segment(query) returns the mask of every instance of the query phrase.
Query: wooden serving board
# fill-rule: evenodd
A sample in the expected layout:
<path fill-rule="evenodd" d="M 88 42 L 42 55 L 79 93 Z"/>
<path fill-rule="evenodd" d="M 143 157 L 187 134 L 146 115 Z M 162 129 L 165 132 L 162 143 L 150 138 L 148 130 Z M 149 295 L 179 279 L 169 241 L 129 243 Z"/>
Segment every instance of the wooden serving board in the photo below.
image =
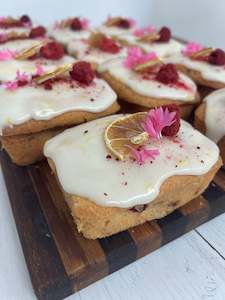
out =
<path fill-rule="evenodd" d="M 73 223 L 61 193 L 53 176 L 46 162 L 27 167 L 19 167 L 12 163 L 5 152 L 1 150 L 0 159 L 19 235 L 32 283 L 38 299 L 61 299 L 83 288 L 162 246 L 225 211 L 225 171 L 221 169 L 218 173 L 214 181 L 202 195 L 161 220 L 149 222 L 110 237 L 99 240 L 88 240 L 78 233 Z"/>

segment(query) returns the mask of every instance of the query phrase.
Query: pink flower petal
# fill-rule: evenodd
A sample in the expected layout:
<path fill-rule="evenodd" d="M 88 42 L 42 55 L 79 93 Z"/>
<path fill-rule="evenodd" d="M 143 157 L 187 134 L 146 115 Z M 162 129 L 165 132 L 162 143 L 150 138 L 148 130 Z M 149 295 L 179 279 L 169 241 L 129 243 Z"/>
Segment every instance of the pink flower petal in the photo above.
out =
<path fill-rule="evenodd" d="M 185 48 L 182 50 L 182 54 L 186 56 L 189 56 L 195 52 L 202 50 L 204 47 L 201 45 L 197 43 L 191 42 L 187 44 L 186 44 Z"/>
<path fill-rule="evenodd" d="M 34 75 L 37 76 L 39 76 L 43 74 L 44 73 L 44 69 L 43 69 L 42 65 L 41 65 L 37 63 L 36 66 L 36 71 Z"/>
<path fill-rule="evenodd" d="M 155 31 L 155 28 L 151 25 L 149 25 L 143 28 L 138 28 L 134 30 L 132 34 L 137 37 L 142 37 L 146 34 L 147 34 L 151 33 Z"/>
<path fill-rule="evenodd" d="M 124 66 L 129 69 L 131 69 L 137 65 L 138 64 L 140 64 L 150 60 L 153 60 L 157 58 L 157 56 L 155 52 L 151 52 L 147 54 L 144 53 L 140 48 L 136 47 L 131 47 L 133 48 L 129 48 L 128 51 L 127 57 L 124 62 Z"/>
<path fill-rule="evenodd" d="M 131 28 L 135 27 L 136 25 L 136 20 L 132 19 L 133 18 L 129 18 L 127 19 L 129 23 Z"/>
<path fill-rule="evenodd" d="M 138 164 L 143 165 L 148 158 L 149 160 L 149 158 L 153 160 L 157 157 L 160 153 L 158 149 L 146 149 L 145 147 L 139 148 L 141 149 L 136 149 L 132 147 L 129 147 L 131 151 L 131 153 L 135 160 Z"/>
<path fill-rule="evenodd" d="M 7 41 L 8 37 L 7 34 L 3 33 L 1 33 L 0 36 L 0 43 L 2 43 L 6 41 Z"/>
<path fill-rule="evenodd" d="M 147 116 L 144 124 L 142 125 L 144 129 L 149 135 L 150 137 L 158 139 L 161 138 L 161 133 L 164 127 L 171 126 L 175 121 L 176 112 L 168 112 L 170 111 L 166 108 L 164 111 L 162 107 L 161 107 L 154 109 L 150 110 Z"/>
<path fill-rule="evenodd" d="M 82 29 L 85 30 L 89 29 L 89 26 L 90 22 L 87 18 L 83 18 L 82 20 L 81 18 Z"/>
<path fill-rule="evenodd" d="M 0 53 L 0 61 L 5 61 L 10 60 L 14 58 L 15 58 L 15 52 L 12 51 L 8 49 L 4 49 L 6 50 L 1 50 Z"/>
<path fill-rule="evenodd" d="M 28 81 L 29 80 L 29 76 L 25 73 L 23 71 L 23 73 L 18 70 L 17 69 L 16 76 L 16 81 Z"/>
<path fill-rule="evenodd" d="M 17 89 L 18 87 L 18 85 L 16 81 L 10 81 L 5 83 L 4 84 L 5 88 L 8 90 L 13 91 Z"/>

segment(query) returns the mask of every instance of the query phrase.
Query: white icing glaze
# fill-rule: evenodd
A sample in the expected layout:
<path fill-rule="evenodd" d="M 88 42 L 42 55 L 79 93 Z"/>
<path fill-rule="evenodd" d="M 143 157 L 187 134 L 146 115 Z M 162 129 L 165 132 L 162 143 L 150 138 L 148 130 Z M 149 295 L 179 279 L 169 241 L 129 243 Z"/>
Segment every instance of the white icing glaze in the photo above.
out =
<path fill-rule="evenodd" d="M 34 46 L 40 43 L 40 39 L 21 39 L 17 40 L 14 40 L 6 42 L 7 43 L 0 44 L 0 51 L 7 49 L 14 51 L 18 51 L 19 52 L 23 50 Z M 41 40 L 43 40 L 42 38 Z"/>
<path fill-rule="evenodd" d="M 205 118 L 206 130 L 206 135 L 215 142 L 219 142 L 219 140 L 225 136 L 225 89 L 221 89 L 212 93 L 205 98 L 204 101 L 206 104 Z"/>
<path fill-rule="evenodd" d="M 27 33 L 27 34 L 29 33 L 31 29 L 28 27 L 10 27 L 12 28 L 3 29 L 5 28 L 0 28 L 0 34 L 7 34 L 12 32 L 16 32 L 20 34 L 23 33 Z"/>
<path fill-rule="evenodd" d="M 69 56 L 65 56 L 61 59 L 57 60 L 51 60 L 40 58 L 42 59 L 28 60 L 18 60 L 0 61 L 0 81 L 10 81 L 15 79 L 16 75 L 16 73 L 18 70 L 23 73 L 24 72 L 28 75 L 34 75 L 36 71 L 36 65 L 38 64 L 42 66 L 45 72 L 51 71 L 55 69 L 56 66 L 62 65 L 67 63 L 71 63 L 76 60 L 75 59 Z"/>
<path fill-rule="evenodd" d="M 126 29 L 121 28 L 114 26 L 107 26 L 103 25 L 101 26 L 96 28 L 95 31 L 101 32 L 102 33 L 106 35 L 113 36 L 118 36 L 126 34 L 131 33 L 131 32 L 133 29 L 134 28 Z"/>
<path fill-rule="evenodd" d="M 119 115 L 115 115 L 86 123 L 67 130 L 50 140 L 45 144 L 44 151 L 45 156 L 51 158 L 55 164 L 58 177 L 64 191 L 70 194 L 85 197 L 103 206 L 111 206 L 127 208 L 137 205 L 149 203 L 156 198 L 159 193 L 161 184 L 168 178 L 174 175 L 202 175 L 209 171 L 216 162 L 219 155 L 218 146 L 187 123 L 182 120 L 178 138 L 179 142 L 175 142 L 167 138 L 163 138 L 158 141 L 154 141 L 146 147 L 153 149 L 157 148 L 160 150 L 160 154 L 152 164 L 149 159 L 141 166 L 128 158 L 124 161 L 116 161 L 115 158 L 107 159 L 106 157 L 108 153 L 103 138 L 105 129 L 109 123 L 119 117 Z M 200 149 L 196 149 L 199 145 Z"/>
<path fill-rule="evenodd" d="M 179 54 L 180 55 L 175 55 L 168 58 L 167 61 L 170 62 L 183 65 L 192 70 L 198 71 L 200 72 L 202 77 L 207 80 L 225 83 L 225 70 L 224 66 L 218 66 L 212 65 L 208 63 L 191 59 L 186 56 Z"/>
<path fill-rule="evenodd" d="M 90 31 L 86 30 L 74 31 L 69 28 L 65 28 L 59 29 L 50 28 L 48 32 L 50 37 L 54 38 L 55 39 L 60 42 L 66 46 L 68 42 L 74 39 L 87 39 L 90 35 Z"/>
<path fill-rule="evenodd" d="M 156 52 L 157 56 L 162 57 L 166 57 L 180 52 L 184 46 L 179 42 L 175 40 L 171 39 L 170 40 L 169 42 L 159 42 L 151 43 L 151 44 L 138 41 L 137 37 L 131 34 L 126 34 L 128 35 L 123 35 L 118 38 L 127 42 L 131 45 L 140 47 L 143 50 L 147 53 L 152 52 L 152 51 Z"/>
<path fill-rule="evenodd" d="M 92 63 L 100 64 L 117 57 L 124 56 L 126 56 L 127 52 L 127 48 L 122 48 L 118 53 L 114 54 L 105 52 L 95 48 L 90 49 L 87 40 L 78 40 L 78 39 L 72 41 L 68 43 L 68 53 L 75 56 L 77 59 L 81 59 L 89 62 Z"/>
<path fill-rule="evenodd" d="M 112 60 L 102 64 L 98 68 L 99 73 L 107 71 L 114 77 L 127 86 L 139 94 L 152 97 L 159 98 L 164 98 L 172 100 L 177 100 L 191 102 L 195 102 L 196 92 L 197 88 L 194 82 L 189 78 L 183 74 L 179 73 L 181 81 L 185 83 L 191 90 L 187 90 L 182 88 L 178 88 L 171 86 L 163 84 L 157 81 L 143 79 L 142 75 L 139 74 L 123 66 L 123 58 L 119 58 Z"/>
<path fill-rule="evenodd" d="M 0 131 L 5 127 L 23 123 L 31 119 L 38 120 L 48 120 L 54 117 L 69 111 L 86 111 L 95 113 L 103 111 L 112 105 L 116 100 L 116 94 L 104 80 L 95 78 L 93 83 L 86 87 L 82 87 L 74 82 L 75 87 L 71 88 L 69 83 L 64 83 L 60 82 L 54 84 L 52 90 L 47 90 L 42 87 L 36 87 L 27 86 L 19 88 L 15 91 L 11 91 L 3 89 L 0 89 Z"/>

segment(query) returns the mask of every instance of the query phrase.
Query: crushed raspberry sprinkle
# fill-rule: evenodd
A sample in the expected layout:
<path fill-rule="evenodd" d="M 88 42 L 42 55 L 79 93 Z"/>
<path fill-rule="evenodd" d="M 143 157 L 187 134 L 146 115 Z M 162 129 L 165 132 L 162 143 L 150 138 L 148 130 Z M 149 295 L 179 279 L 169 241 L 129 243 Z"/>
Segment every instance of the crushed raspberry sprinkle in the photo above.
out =
<path fill-rule="evenodd" d="M 88 85 L 91 84 L 94 79 L 95 75 L 90 63 L 83 61 L 81 61 L 74 64 L 71 73 L 70 71 L 70 75 L 72 79 L 77 81 L 80 83 Z"/>
<path fill-rule="evenodd" d="M 30 38 L 34 38 L 41 37 L 45 36 L 46 32 L 46 31 L 45 27 L 41 26 L 37 26 L 37 27 L 32 28 L 29 35 Z"/>
<path fill-rule="evenodd" d="M 220 66 L 225 64 L 225 52 L 221 49 L 215 49 L 217 50 L 212 51 L 209 56 L 208 59 L 209 63 L 213 65 L 217 65 Z"/>
<path fill-rule="evenodd" d="M 160 36 L 158 40 L 160 42 L 168 42 L 171 38 L 171 32 L 169 28 L 167 27 L 162 27 L 159 32 L 158 32 Z"/>
<path fill-rule="evenodd" d="M 48 59 L 57 60 L 61 59 L 64 55 L 64 48 L 60 43 L 56 42 L 50 42 L 40 48 L 40 53 L 44 58 Z"/>
<path fill-rule="evenodd" d="M 156 76 L 156 80 L 163 83 L 164 84 L 173 84 L 177 83 L 178 79 L 179 79 L 179 75 L 175 66 L 176 65 L 170 64 L 164 64 L 159 70 Z"/>
<path fill-rule="evenodd" d="M 168 110 L 170 113 L 175 112 L 174 120 L 176 120 L 169 126 L 167 126 L 162 129 L 162 135 L 165 136 L 174 136 L 178 133 L 180 126 L 180 110 L 179 106 L 175 104 L 170 104 L 172 105 L 168 105 L 162 106 L 163 110 L 169 109 Z"/>
<path fill-rule="evenodd" d="M 106 37 L 104 37 L 101 42 L 99 47 L 102 51 L 114 54 L 118 53 L 120 51 L 120 47 L 113 39 Z"/>

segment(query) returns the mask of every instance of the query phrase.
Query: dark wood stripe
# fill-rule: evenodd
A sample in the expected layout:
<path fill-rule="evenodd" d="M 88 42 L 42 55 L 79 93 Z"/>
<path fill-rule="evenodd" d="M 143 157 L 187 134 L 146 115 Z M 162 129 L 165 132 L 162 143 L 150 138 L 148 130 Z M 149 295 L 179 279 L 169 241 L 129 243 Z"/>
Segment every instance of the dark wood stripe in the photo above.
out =
<path fill-rule="evenodd" d="M 3 151 L 1 151 L 0 155 L 3 171 L 10 200 L 20 239 L 28 268 L 30 273 L 33 286 L 38 298 L 41 299 L 61 299 L 73 293 L 70 281 L 66 273 L 55 244 L 50 231 L 38 202 L 37 196 L 34 190 L 31 180 L 25 167 L 18 167 L 11 162 L 7 154 Z M 54 278 L 49 285 L 49 278 Z"/>
<path fill-rule="evenodd" d="M 137 249 L 137 258 L 143 257 L 144 256 L 157 249 L 161 246 L 161 237 L 162 239 L 160 227 L 158 225 L 155 221 L 150 221 L 152 222 L 147 222 L 141 225 L 135 227 L 128 230 L 130 234 L 135 242 Z"/>
<path fill-rule="evenodd" d="M 200 225 L 201 224 L 202 224 L 208 220 L 209 212 L 210 208 L 209 207 L 208 201 L 203 198 L 203 196 L 200 196 L 196 198 L 189 202 L 185 205 L 183 207 L 179 208 L 180 212 L 182 212 L 187 218 L 188 219 L 186 227 L 186 232 L 187 232 Z"/>
<path fill-rule="evenodd" d="M 157 222 L 161 229 L 162 237 L 162 245 L 166 244 L 167 243 L 180 236 L 186 232 L 186 227 L 188 222 L 188 218 L 182 214 L 179 210 L 175 210 L 174 212 L 168 215 L 162 219 L 157 220 Z"/>
<path fill-rule="evenodd" d="M 212 182 L 207 189 L 203 194 L 203 197 L 208 201 L 210 210 L 208 220 L 209 220 L 224 212 L 225 210 L 225 193 L 223 189 L 218 185 L 214 182 Z"/>
<path fill-rule="evenodd" d="M 128 231 L 124 231 L 124 232 L 119 233 L 107 238 L 99 239 L 99 241 L 105 253 L 107 260 L 109 269 L 109 273 L 112 273 L 129 264 L 137 259 L 137 248 L 135 243 Z"/>

